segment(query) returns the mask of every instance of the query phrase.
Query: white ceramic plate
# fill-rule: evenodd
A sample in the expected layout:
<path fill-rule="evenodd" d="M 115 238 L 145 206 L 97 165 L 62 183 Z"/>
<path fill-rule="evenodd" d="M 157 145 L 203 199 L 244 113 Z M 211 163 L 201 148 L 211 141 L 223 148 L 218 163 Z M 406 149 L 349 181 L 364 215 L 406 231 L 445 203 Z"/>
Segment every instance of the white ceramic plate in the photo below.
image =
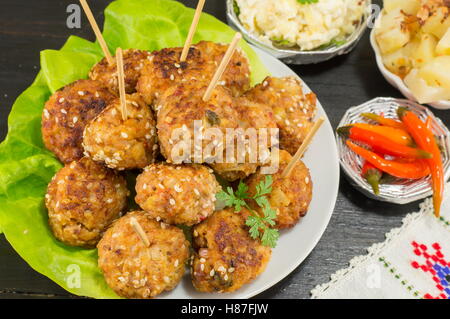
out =
<path fill-rule="evenodd" d="M 190 299 L 197 298 L 249 298 L 258 294 L 271 287 L 291 273 L 294 269 L 298 267 L 314 248 L 318 242 L 326 228 L 333 212 L 337 196 L 339 181 L 339 165 L 337 148 L 332 127 L 319 101 L 318 104 L 318 116 L 324 116 L 326 121 L 316 136 L 305 156 L 304 161 L 310 170 L 313 183 L 313 197 L 308 213 L 297 226 L 290 230 L 282 232 L 277 247 L 273 250 L 272 257 L 265 272 L 254 281 L 246 285 L 236 292 L 229 294 L 208 294 L 196 292 L 191 283 L 190 275 L 187 271 L 180 285 L 174 290 L 159 297 L 164 298 Z M 292 76 L 299 77 L 284 64 L 275 58 L 259 49 L 254 48 L 264 64 L 273 76 L 279 77 Z M 304 90 L 307 94 L 311 90 L 303 83 Z"/>
<path fill-rule="evenodd" d="M 376 56 L 376 61 L 379 69 L 384 77 L 391 85 L 395 87 L 408 99 L 413 101 L 418 102 L 412 93 L 410 89 L 406 86 L 404 82 L 400 77 L 393 73 L 388 70 L 383 63 L 381 53 L 375 38 L 375 28 L 373 28 L 370 34 L 370 40 L 371 44 Z M 446 101 L 442 100 L 444 101 L 439 101 L 427 104 L 437 109 L 450 109 L 450 101 Z"/>

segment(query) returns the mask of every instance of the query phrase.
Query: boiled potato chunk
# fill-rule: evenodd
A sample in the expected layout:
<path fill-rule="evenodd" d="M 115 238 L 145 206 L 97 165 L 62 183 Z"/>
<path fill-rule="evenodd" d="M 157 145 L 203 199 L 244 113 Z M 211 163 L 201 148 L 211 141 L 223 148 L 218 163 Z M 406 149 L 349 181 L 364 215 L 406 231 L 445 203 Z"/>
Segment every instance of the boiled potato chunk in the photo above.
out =
<path fill-rule="evenodd" d="M 450 17 L 444 8 L 439 8 L 435 13 L 426 20 L 423 26 L 422 30 L 427 33 L 430 33 L 434 35 L 438 38 L 441 39 L 450 27 Z"/>
<path fill-rule="evenodd" d="M 403 53 L 401 49 L 399 50 L 392 52 L 394 53 L 389 53 L 384 56 L 383 59 L 384 64 L 389 71 L 400 76 L 400 77 L 404 77 L 408 72 L 409 69 L 411 65 L 411 60 L 403 55 Z"/>
<path fill-rule="evenodd" d="M 401 48 L 408 43 L 411 37 L 410 32 L 407 28 L 402 28 L 402 22 L 404 21 L 405 17 L 400 8 L 391 12 L 386 13 L 382 15 L 380 24 L 376 30 L 376 39 L 380 48 L 381 52 L 384 54 L 393 52 Z"/>
<path fill-rule="evenodd" d="M 395 28 L 388 31 L 382 33 L 377 36 L 377 41 L 381 51 L 383 55 L 384 54 L 390 53 L 399 49 L 409 42 L 410 38 L 410 33 L 407 31 L 400 28 Z"/>
<path fill-rule="evenodd" d="M 439 55 L 450 55 L 450 27 L 439 42 L 436 47 L 436 54 Z"/>
<path fill-rule="evenodd" d="M 412 59 L 413 54 L 416 52 L 420 44 L 420 39 L 419 37 L 415 37 L 415 38 L 405 45 L 403 49 L 404 54 Z"/>
<path fill-rule="evenodd" d="M 418 46 L 416 42 L 410 42 L 404 47 L 398 50 L 391 53 L 386 54 L 383 56 L 383 60 L 384 64 L 389 71 L 401 77 L 405 77 L 412 68 L 413 66 L 413 59 L 410 58 L 410 52 L 414 50 Z"/>
<path fill-rule="evenodd" d="M 414 60 L 414 64 L 416 67 L 420 67 L 434 59 L 435 55 L 436 47 L 438 42 L 434 35 L 430 34 L 422 34 L 420 37 L 420 43 L 416 51 L 411 54 Z"/>
<path fill-rule="evenodd" d="M 419 103 L 423 104 L 430 103 L 442 100 L 450 100 L 450 90 L 440 87 L 429 86 L 425 80 L 420 77 L 418 69 L 414 69 L 405 77 L 404 81 L 407 86 L 411 91 Z"/>
<path fill-rule="evenodd" d="M 419 10 L 421 4 L 421 0 L 384 0 L 384 8 L 387 12 L 391 12 L 395 10 L 400 8 L 401 9 L 406 13 L 412 15 L 416 15 Z"/>
<path fill-rule="evenodd" d="M 376 25 L 376 34 L 381 34 L 388 31 L 392 29 L 399 28 L 401 27 L 401 24 L 405 17 L 401 9 L 397 9 L 390 12 L 385 12 L 384 10 L 381 16 L 379 24 Z"/>
<path fill-rule="evenodd" d="M 438 56 L 431 61 L 426 64 L 421 68 L 419 72 L 419 76 L 423 78 L 430 86 L 436 86 L 445 88 L 450 91 L 450 56 Z"/>

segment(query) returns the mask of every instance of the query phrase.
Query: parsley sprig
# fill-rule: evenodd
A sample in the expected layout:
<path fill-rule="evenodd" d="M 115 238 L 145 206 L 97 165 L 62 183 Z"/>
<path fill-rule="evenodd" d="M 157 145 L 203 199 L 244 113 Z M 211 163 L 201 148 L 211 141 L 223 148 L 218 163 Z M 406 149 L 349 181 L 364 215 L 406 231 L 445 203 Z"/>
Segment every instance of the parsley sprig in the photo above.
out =
<path fill-rule="evenodd" d="M 320 0 L 297 0 L 297 2 L 299 2 L 301 4 L 309 4 L 316 3 Z"/>
<path fill-rule="evenodd" d="M 272 192 L 272 175 L 267 175 L 265 179 L 256 186 L 256 192 L 254 196 L 248 196 L 248 186 L 241 180 L 236 191 L 233 191 L 231 186 L 217 194 L 217 198 L 225 203 L 226 207 L 234 207 L 236 212 L 240 212 L 243 207 L 247 209 L 253 214 L 246 219 L 246 224 L 249 228 L 249 234 L 253 239 L 260 238 L 262 245 L 274 248 L 279 237 L 278 229 L 270 228 L 275 225 L 276 211 L 272 209 L 266 196 Z M 263 216 L 261 216 L 249 207 L 246 200 L 250 199 L 253 199 L 258 206 L 262 208 Z"/>

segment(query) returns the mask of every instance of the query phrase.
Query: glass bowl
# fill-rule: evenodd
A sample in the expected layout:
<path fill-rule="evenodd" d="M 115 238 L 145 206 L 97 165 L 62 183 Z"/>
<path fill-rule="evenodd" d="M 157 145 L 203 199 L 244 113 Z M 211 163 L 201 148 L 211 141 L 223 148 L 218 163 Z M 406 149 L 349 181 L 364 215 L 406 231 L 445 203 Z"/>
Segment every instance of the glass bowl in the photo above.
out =
<path fill-rule="evenodd" d="M 364 194 L 373 199 L 398 204 L 405 204 L 425 198 L 433 194 L 430 182 L 430 177 L 423 178 L 418 180 L 400 179 L 388 184 L 380 184 L 380 195 L 374 195 L 371 187 L 361 175 L 361 171 L 363 164 L 363 160 L 346 146 L 344 139 L 337 135 L 336 137 L 340 161 L 341 166 L 346 176 L 353 185 Z M 450 132 L 440 119 L 436 118 L 428 108 L 409 100 L 379 97 L 367 102 L 361 105 L 353 107 L 347 110 L 340 123 L 339 127 L 359 122 L 366 122 L 368 121 L 360 116 L 361 113 L 369 112 L 383 115 L 389 118 L 398 118 L 396 112 L 399 106 L 407 107 L 416 114 L 424 121 L 429 115 L 432 120 L 432 128 L 433 132 L 437 137 L 442 148 L 442 155 L 446 182 L 450 176 Z"/>
<path fill-rule="evenodd" d="M 417 101 L 417 100 L 412 92 L 406 85 L 403 79 L 398 76 L 387 69 L 384 64 L 382 55 L 379 48 L 375 35 L 376 30 L 377 29 L 373 28 L 370 34 L 370 39 L 371 45 L 375 53 L 377 66 L 384 77 L 390 84 L 396 88 L 408 99 L 413 101 Z M 437 109 L 445 110 L 450 109 L 450 101 L 441 100 L 433 102 L 427 104 Z M 381 17 L 380 15 L 374 25 L 378 25 Z"/>
<path fill-rule="evenodd" d="M 227 19 L 230 26 L 242 33 L 245 39 L 252 44 L 266 51 L 277 58 L 288 64 L 295 64 L 299 65 L 304 64 L 312 64 L 325 61 L 337 56 L 346 54 L 353 50 L 363 35 L 367 27 L 367 22 L 370 16 L 371 0 L 363 0 L 366 4 L 367 8 L 364 15 L 354 33 L 348 36 L 345 44 L 337 46 L 331 46 L 322 50 L 303 51 L 294 49 L 287 49 L 272 47 L 262 42 L 257 36 L 246 29 L 241 23 L 236 15 L 234 8 L 234 0 L 227 0 Z"/>

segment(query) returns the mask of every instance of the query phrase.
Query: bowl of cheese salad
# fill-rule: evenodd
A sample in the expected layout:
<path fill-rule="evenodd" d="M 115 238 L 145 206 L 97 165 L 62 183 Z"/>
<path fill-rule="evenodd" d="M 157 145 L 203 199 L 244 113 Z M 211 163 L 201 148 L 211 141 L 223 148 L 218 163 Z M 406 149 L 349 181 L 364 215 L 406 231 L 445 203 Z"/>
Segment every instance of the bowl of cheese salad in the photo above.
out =
<path fill-rule="evenodd" d="M 229 24 L 240 31 L 248 41 L 287 63 L 294 64 L 308 64 L 321 62 L 349 52 L 355 47 L 365 30 L 370 13 L 371 0 L 227 0 L 227 15 Z"/>

